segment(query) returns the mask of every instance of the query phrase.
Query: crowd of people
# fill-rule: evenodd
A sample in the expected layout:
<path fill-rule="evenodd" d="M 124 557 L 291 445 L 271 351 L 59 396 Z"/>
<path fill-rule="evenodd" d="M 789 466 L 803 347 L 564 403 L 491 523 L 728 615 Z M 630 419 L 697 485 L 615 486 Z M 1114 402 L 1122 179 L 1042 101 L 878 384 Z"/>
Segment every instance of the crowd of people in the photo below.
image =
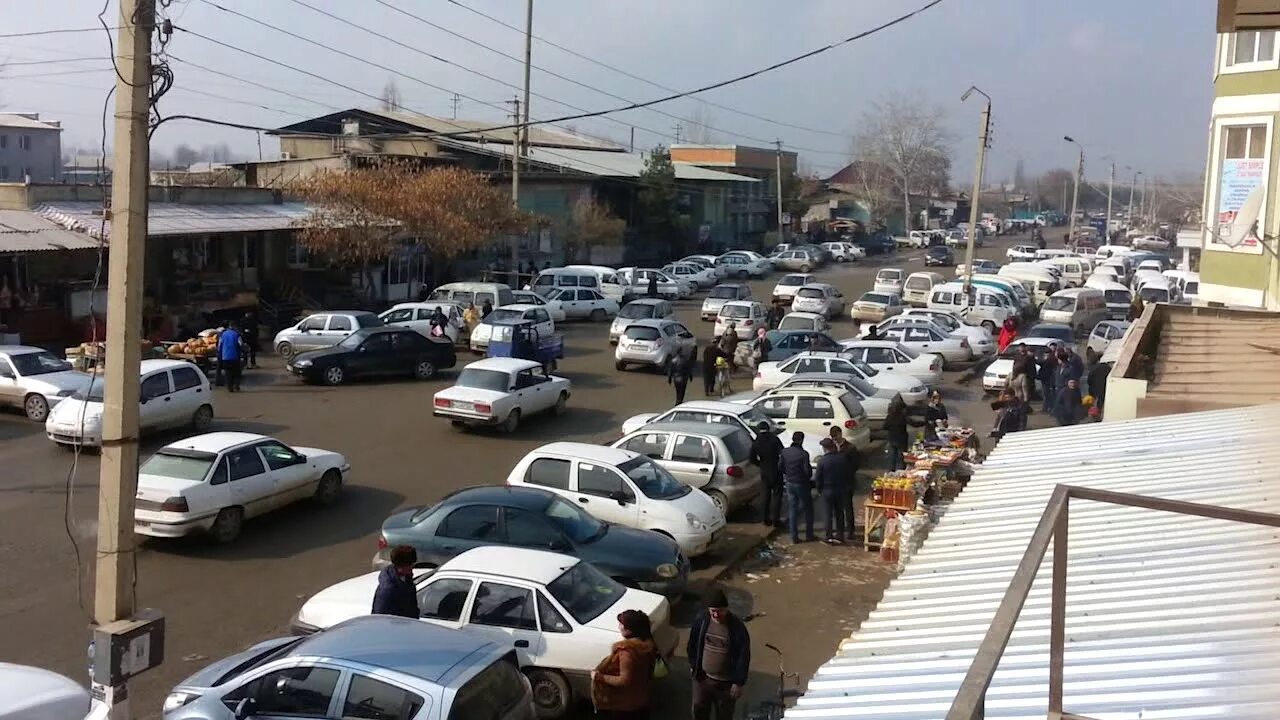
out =
<path fill-rule="evenodd" d="M 1061 426 L 1074 425 L 1087 420 L 1098 420 L 1104 400 L 1109 365 L 1098 362 L 1086 372 L 1086 364 L 1073 345 L 1065 345 L 1056 349 L 1050 348 L 1038 356 L 1027 346 L 1018 347 L 1014 355 L 1007 385 L 991 406 L 996 413 L 991 435 L 996 437 L 1026 429 L 1028 417 L 1033 411 L 1032 403 L 1038 394 L 1041 401 L 1041 411 L 1050 416 Z M 998 338 L 998 349 L 1002 354 L 1017 337 L 1017 323 L 1011 319 L 1005 321 Z M 1085 394 L 1084 387 L 1087 382 L 1089 394 Z"/>

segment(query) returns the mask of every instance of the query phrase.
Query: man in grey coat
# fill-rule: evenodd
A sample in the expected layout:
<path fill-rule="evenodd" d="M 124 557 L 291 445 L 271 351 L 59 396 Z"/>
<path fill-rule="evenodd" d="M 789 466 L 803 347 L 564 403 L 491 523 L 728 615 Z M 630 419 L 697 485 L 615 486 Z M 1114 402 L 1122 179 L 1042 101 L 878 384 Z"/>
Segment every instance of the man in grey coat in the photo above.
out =
<path fill-rule="evenodd" d="M 822 438 L 821 445 L 825 453 L 818 459 L 816 469 L 813 476 L 815 486 L 824 501 L 825 513 L 825 541 L 829 544 L 844 544 L 851 528 L 848 513 L 849 498 L 852 492 L 850 480 L 852 472 L 850 468 L 850 456 L 838 448 L 834 440 L 830 438 Z"/>

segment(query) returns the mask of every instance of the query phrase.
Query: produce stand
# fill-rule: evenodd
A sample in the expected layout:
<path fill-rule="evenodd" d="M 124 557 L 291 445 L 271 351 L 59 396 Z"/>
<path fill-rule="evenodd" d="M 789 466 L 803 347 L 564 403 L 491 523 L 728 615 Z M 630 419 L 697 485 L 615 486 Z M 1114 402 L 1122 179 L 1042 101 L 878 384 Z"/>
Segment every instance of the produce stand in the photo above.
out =
<path fill-rule="evenodd" d="M 65 359 L 77 370 L 87 372 L 105 364 L 106 354 L 106 347 L 105 342 L 86 342 L 76 346 L 66 348 L 64 352 Z M 149 340 L 141 340 L 142 359 L 154 357 L 157 349 Z"/>

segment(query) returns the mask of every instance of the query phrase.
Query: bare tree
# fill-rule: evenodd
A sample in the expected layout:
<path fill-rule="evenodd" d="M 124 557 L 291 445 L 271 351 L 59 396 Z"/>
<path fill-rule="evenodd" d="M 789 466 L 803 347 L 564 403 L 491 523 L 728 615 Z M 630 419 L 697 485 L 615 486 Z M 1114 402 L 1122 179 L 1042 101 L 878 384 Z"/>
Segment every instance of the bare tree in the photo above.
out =
<path fill-rule="evenodd" d="M 1019 156 L 1016 163 L 1013 178 L 1014 190 L 1025 191 L 1027 182 L 1023 158 Z"/>
<path fill-rule="evenodd" d="M 393 79 L 387 81 L 382 90 L 380 96 L 381 109 L 385 111 L 395 111 L 403 108 L 400 92 L 396 83 Z"/>
<path fill-rule="evenodd" d="M 172 155 L 172 159 L 175 166 L 185 168 L 190 166 L 200 159 L 200 153 L 183 142 L 175 148 Z"/>
<path fill-rule="evenodd" d="M 910 192 L 946 187 L 951 163 L 949 137 L 942 123 L 943 112 L 940 106 L 927 106 L 920 100 L 892 96 L 872 106 L 863 118 L 862 127 L 855 144 L 858 162 L 875 167 L 864 174 L 868 180 L 888 183 L 903 202 L 903 214 L 906 230 L 912 229 Z"/>
<path fill-rule="evenodd" d="M 713 128 L 715 121 L 714 114 L 709 111 L 704 103 L 699 102 L 694 106 L 694 110 L 685 121 L 684 140 L 692 144 L 713 144 L 716 140 L 716 135 Z"/>

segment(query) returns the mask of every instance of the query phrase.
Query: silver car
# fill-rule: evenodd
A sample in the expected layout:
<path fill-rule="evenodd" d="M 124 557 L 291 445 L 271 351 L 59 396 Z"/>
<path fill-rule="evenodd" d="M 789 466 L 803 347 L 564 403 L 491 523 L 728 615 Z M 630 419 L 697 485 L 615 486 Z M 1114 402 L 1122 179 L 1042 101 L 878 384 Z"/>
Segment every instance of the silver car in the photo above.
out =
<path fill-rule="evenodd" d="M 727 302 L 742 300 L 748 300 L 752 298 L 752 292 L 750 287 L 743 283 L 725 283 L 716 286 L 709 291 L 701 307 L 700 316 L 702 320 L 707 321 L 715 320 L 721 309 Z"/>
<path fill-rule="evenodd" d="M 630 302 L 622 306 L 611 324 L 609 332 L 609 340 L 610 344 L 616 344 L 626 326 L 637 320 L 656 319 L 663 319 L 674 315 L 674 308 L 668 300 L 655 298 L 642 298 Z"/>
<path fill-rule="evenodd" d="M 74 370 L 68 362 L 41 348 L 15 345 L 0 345 L 0 404 L 21 408 L 30 420 L 43 423 L 48 417 L 51 408 L 78 390 L 87 390 L 91 378 L 88 374 Z"/>
<path fill-rule="evenodd" d="M 401 617 L 375 615 L 357 617 L 310 636 L 272 639 L 205 667 L 175 687 L 163 703 L 164 720 L 242 720 L 249 717 L 394 718 L 405 720 L 441 720 L 445 718 L 495 718 L 501 720 L 533 720 L 535 714 L 529 682 L 518 668 L 516 656 L 505 637 L 501 646 L 482 636 Z"/>
<path fill-rule="evenodd" d="M 707 494 L 725 515 L 755 499 L 760 491 L 761 486 L 758 466 L 750 462 L 752 436 L 742 427 L 736 424 L 686 421 L 652 423 L 624 436 L 611 445 L 648 456 L 663 467 L 682 483 L 700 489 Z"/>
<path fill-rule="evenodd" d="M 696 337 L 681 323 L 672 319 L 660 320 L 636 320 L 627 325 L 623 331 L 615 351 L 615 365 L 617 370 L 625 370 L 627 366 L 632 364 L 647 365 L 665 369 L 669 361 L 676 357 L 678 352 L 690 352 L 696 348 Z"/>
<path fill-rule="evenodd" d="M 383 320 L 373 313 L 364 311 L 326 311 L 307 316 L 294 325 L 279 331 L 273 340 L 272 347 L 281 358 L 288 359 L 300 352 L 331 347 L 340 342 L 357 329 L 384 325 Z"/>

